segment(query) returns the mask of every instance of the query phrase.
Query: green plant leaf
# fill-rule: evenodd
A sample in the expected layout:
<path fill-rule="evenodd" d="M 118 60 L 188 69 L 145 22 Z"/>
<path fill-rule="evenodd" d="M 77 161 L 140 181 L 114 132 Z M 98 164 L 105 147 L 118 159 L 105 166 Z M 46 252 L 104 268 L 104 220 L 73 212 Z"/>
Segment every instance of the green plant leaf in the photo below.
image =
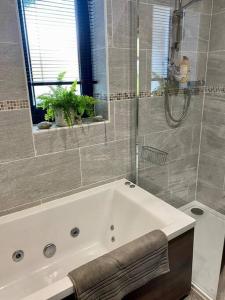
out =
<path fill-rule="evenodd" d="M 66 72 L 65 71 L 60 73 L 59 73 L 57 77 L 58 82 L 59 81 L 63 81 L 63 80 L 65 76 Z"/>
<path fill-rule="evenodd" d="M 52 122 L 55 118 L 56 110 L 61 108 L 63 111 L 65 120 L 68 126 L 73 126 L 74 120 L 78 120 L 80 122 L 84 114 L 89 117 L 94 116 L 95 112 L 95 106 L 99 101 L 95 98 L 83 95 L 77 95 L 76 93 L 77 85 L 77 81 L 74 81 L 70 88 L 66 88 L 60 85 L 56 87 L 50 86 L 50 92 L 38 96 L 39 101 L 41 102 L 37 105 L 44 110 L 46 110 L 45 119 Z M 63 81 L 65 76 L 66 72 L 61 72 L 57 77 L 57 81 Z"/>

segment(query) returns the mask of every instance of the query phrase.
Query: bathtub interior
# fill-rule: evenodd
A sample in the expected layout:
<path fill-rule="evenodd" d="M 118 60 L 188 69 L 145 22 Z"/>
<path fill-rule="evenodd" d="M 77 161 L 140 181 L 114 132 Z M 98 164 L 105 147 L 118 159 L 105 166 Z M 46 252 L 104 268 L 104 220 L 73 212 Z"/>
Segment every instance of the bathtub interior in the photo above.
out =
<path fill-rule="evenodd" d="M 94 193 L 73 201 L 72 197 L 65 197 L 68 199 L 61 199 L 64 204 L 53 206 L 46 204 L 46 207 L 40 210 L 32 209 L 22 217 L 20 213 L 15 215 L 15 219 L 4 222 L 0 226 L 1 247 L 0 266 L 1 264 L 0 277 L 1 286 L 0 289 L 0 296 L 4 289 L 7 296 L 11 288 L 16 288 L 16 281 L 20 287 L 23 281 L 36 281 L 35 288 L 38 289 L 65 276 L 68 271 L 86 262 L 87 259 L 92 259 L 107 251 L 106 246 L 105 237 L 102 232 L 106 224 L 113 193 L 110 189 L 98 193 Z M 51 258 L 46 258 L 43 254 L 44 246 L 50 243 L 56 244 L 57 249 L 56 254 Z M 24 250 L 24 259 L 16 264 L 12 259 L 12 255 L 15 250 Z M 75 227 L 80 228 L 80 235 L 74 238 L 70 234 L 71 229 Z M 69 264 L 69 270 L 66 267 L 66 258 L 71 257 Z M 21 274 L 25 274 L 23 280 Z M 27 283 L 26 288 L 30 286 Z M 45 275 L 43 277 L 43 269 Z M 42 273 L 42 277 L 38 275 Z"/>
<path fill-rule="evenodd" d="M 114 189 L 113 199 L 111 203 L 110 216 L 108 224 L 106 227 L 108 232 L 104 235 L 108 237 L 106 246 L 111 249 L 116 248 L 139 237 L 144 234 L 156 229 L 162 229 L 166 227 L 167 223 L 159 218 L 152 212 L 147 210 L 136 202 L 130 197 L 127 195 L 126 191 Z M 110 229 L 113 228 L 113 230 Z"/>

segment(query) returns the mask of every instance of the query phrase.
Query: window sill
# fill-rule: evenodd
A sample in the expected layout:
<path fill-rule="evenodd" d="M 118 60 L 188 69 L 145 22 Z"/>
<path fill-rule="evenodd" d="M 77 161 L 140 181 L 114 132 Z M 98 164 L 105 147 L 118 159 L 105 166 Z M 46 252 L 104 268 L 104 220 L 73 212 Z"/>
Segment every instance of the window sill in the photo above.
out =
<path fill-rule="evenodd" d="M 100 121 L 96 121 L 85 119 L 84 118 L 83 123 L 79 124 L 76 124 L 71 127 L 66 126 L 64 127 L 59 127 L 55 125 L 55 123 L 48 129 L 40 129 L 36 126 L 38 125 L 33 125 L 32 132 L 33 130 L 33 134 L 40 134 L 52 131 L 64 130 L 80 128 L 88 127 L 93 126 L 97 126 L 103 124 L 107 124 L 111 122 L 108 120 Z"/>

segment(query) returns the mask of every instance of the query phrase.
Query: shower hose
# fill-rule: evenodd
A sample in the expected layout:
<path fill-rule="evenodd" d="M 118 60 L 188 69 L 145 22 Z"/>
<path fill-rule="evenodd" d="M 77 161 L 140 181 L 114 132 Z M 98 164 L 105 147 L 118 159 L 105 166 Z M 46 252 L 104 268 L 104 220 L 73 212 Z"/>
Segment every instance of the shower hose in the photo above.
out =
<path fill-rule="evenodd" d="M 180 126 L 186 117 L 187 115 L 191 100 L 191 93 L 189 89 L 187 88 L 188 89 L 184 89 L 184 101 L 182 111 L 180 115 L 180 116 L 177 117 L 173 116 L 172 110 L 171 108 L 169 91 L 167 89 L 165 92 L 165 100 L 164 102 L 166 119 L 168 124 L 171 128 L 176 128 Z"/>

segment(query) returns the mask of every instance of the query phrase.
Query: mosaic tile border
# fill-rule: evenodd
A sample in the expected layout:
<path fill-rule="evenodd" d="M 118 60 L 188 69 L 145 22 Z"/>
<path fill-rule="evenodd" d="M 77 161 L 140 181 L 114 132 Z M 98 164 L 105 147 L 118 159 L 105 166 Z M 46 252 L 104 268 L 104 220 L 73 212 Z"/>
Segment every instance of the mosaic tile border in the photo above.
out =
<path fill-rule="evenodd" d="M 107 94 L 102 94 L 98 93 L 94 94 L 94 97 L 101 100 L 108 100 L 108 97 L 110 101 L 123 100 L 132 99 L 136 97 L 136 93 L 134 92 L 120 92 L 118 93 L 113 93 L 108 96 Z"/>
<path fill-rule="evenodd" d="M 29 105 L 27 100 L 3 100 L 5 101 L 0 101 L 0 111 L 5 111 L 14 110 L 25 109 L 29 108 Z"/>
<path fill-rule="evenodd" d="M 208 86 L 205 88 L 205 92 L 208 94 L 223 95 L 225 95 L 225 87 L 223 86 Z"/>
<path fill-rule="evenodd" d="M 29 104 L 27 100 L 3 100 L 1 101 L 0 102 L 0 111 L 17 110 L 23 109 L 27 109 L 29 108 Z M 126 100 L 133 99 L 137 96 L 135 92 L 120 92 L 118 93 L 113 93 L 108 96 L 107 94 L 103 94 L 99 93 L 94 94 L 95 98 L 107 101 L 109 97 L 110 102 L 111 101 Z M 206 87 L 201 86 L 203 87 L 192 88 L 191 91 L 192 94 L 197 95 L 205 91 L 205 93 L 212 95 L 224 96 L 225 98 L 225 87 L 223 86 L 204 86 Z M 163 96 L 165 92 L 161 91 L 157 91 L 153 92 L 149 91 L 141 91 L 140 94 L 140 98 L 148 98 L 154 96 Z M 177 92 L 177 94 L 183 94 L 183 90 Z"/>
<path fill-rule="evenodd" d="M 111 101 L 126 100 L 133 99 L 136 97 L 136 93 L 134 92 L 126 92 L 122 93 L 114 93 L 109 95 L 109 99 Z M 140 98 L 147 98 L 155 96 L 163 96 L 165 92 L 161 91 L 154 91 L 156 92 L 148 91 L 141 91 L 140 94 Z M 94 97 L 98 99 L 104 100 L 108 100 L 108 96 L 107 95 L 99 94 L 95 94 Z M 197 88 L 193 88 L 192 90 L 191 88 L 191 93 L 196 95 L 204 91 L 204 89 Z M 184 94 L 184 90 L 180 90 L 176 91 L 172 90 L 172 95 L 175 92 L 176 95 L 180 94 L 182 95 Z"/>
<path fill-rule="evenodd" d="M 223 86 L 219 87 L 213 86 L 197 86 L 199 87 L 194 87 L 189 90 L 192 95 L 198 95 L 204 93 L 204 92 L 208 94 L 215 95 L 220 95 L 225 97 L 225 87 Z M 109 95 L 109 101 L 126 100 L 133 99 L 137 96 L 135 92 L 122 92 L 120 93 L 113 93 Z M 164 96 L 165 92 L 161 90 L 159 91 L 141 91 L 140 94 L 140 98 L 149 98 L 155 96 Z M 95 97 L 102 100 L 106 100 L 108 99 L 108 95 L 104 94 L 97 94 L 97 93 L 93 96 Z M 172 89 L 170 94 L 183 95 L 185 90 L 184 89 L 176 90 Z"/>

